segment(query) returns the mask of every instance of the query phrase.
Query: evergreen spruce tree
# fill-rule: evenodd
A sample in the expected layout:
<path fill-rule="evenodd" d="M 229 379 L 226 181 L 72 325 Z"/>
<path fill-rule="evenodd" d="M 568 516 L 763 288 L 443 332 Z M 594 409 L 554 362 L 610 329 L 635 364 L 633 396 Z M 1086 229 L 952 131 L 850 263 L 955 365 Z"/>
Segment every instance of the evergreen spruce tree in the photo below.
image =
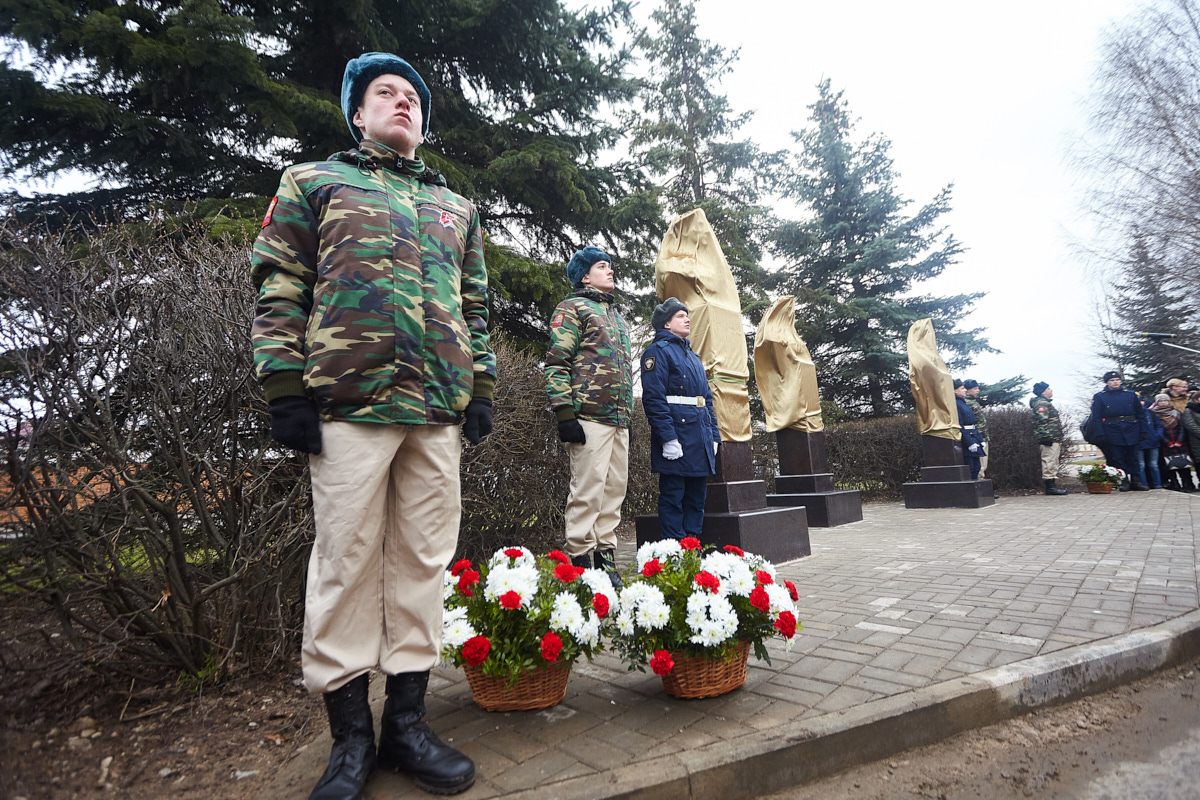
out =
<path fill-rule="evenodd" d="M 624 116 L 630 127 L 630 150 L 655 180 L 658 199 L 672 216 L 700 207 L 712 225 L 737 282 L 744 310 L 761 312 L 767 306 L 759 263 L 770 216 L 760 204 L 767 174 L 780 160 L 777 154 L 763 152 L 752 140 L 735 140 L 737 132 L 751 119 L 753 111 L 735 114 L 727 97 L 718 91 L 720 80 L 729 73 L 739 54 L 698 37 L 694 0 L 666 0 L 651 14 L 656 30 L 642 33 L 638 45 L 650 69 L 641 94 L 641 110 Z"/>
<path fill-rule="evenodd" d="M 1200 350 L 1200 340 L 1189 313 L 1195 302 L 1194 292 L 1187 292 L 1171 275 L 1171 271 L 1163 265 L 1161 253 L 1172 249 L 1170 243 L 1155 240 L 1137 227 L 1131 231 L 1129 253 L 1122 263 L 1116 282 L 1106 290 L 1108 312 L 1103 319 L 1106 346 L 1101 358 L 1110 359 L 1123 371 L 1126 384 L 1146 394 L 1152 394 L 1162 389 L 1168 379 L 1178 377 L 1189 379 L 1196 375 L 1196 355 L 1141 336 L 1141 332 L 1176 333 L 1179 337 L 1174 343 Z"/>
<path fill-rule="evenodd" d="M 958 242 L 939 225 L 939 219 L 950 207 L 950 186 L 910 217 L 903 214 L 908 202 L 897 193 L 889 142 L 877 134 L 858 144 L 852 140 L 853 124 L 841 92 L 833 93 L 828 79 L 818 85 L 818 99 L 811 107 L 811 126 L 795 136 L 800 148 L 780 185 L 785 197 L 801 202 L 812 215 L 806 220 L 781 224 L 770 237 L 773 250 L 785 263 L 772 277 L 775 288 L 796 296 L 798 330 L 813 354 L 823 395 L 855 416 L 886 416 L 911 406 L 906 347 L 907 330 L 916 319 L 932 317 L 941 354 L 955 375 L 970 365 L 974 354 L 993 351 L 979 329 L 959 330 L 958 324 L 981 294 L 971 293 L 942 297 L 912 295 L 912 290 L 923 281 L 941 274 L 963 252 Z"/>

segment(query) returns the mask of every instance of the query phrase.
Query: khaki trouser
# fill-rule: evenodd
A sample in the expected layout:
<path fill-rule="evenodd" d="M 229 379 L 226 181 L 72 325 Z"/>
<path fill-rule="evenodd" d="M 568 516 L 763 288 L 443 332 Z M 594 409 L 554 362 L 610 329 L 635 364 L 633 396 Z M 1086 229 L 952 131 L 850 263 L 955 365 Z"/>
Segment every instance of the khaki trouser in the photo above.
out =
<path fill-rule="evenodd" d="M 607 425 L 587 420 L 580 420 L 586 439 L 585 444 L 569 443 L 565 445 L 570 458 L 571 476 L 570 489 L 565 512 L 566 553 L 570 556 L 578 556 L 599 549 L 610 549 L 616 546 L 615 530 L 620 520 L 620 510 L 627 490 L 629 432 L 627 428 Z"/>
<path fill-rule="evenodd" d="M 1051 445 L 1039 445 L 1041 451 L 1042 475 L 1044 480 L 1052 480 L 1056 479 L 1058 474 L 1061 443 L 1056 442 Z"/>
<path fill-rule="evenodd" d="M 302 654 L 304 684 L 312 692 L 331 692 L 375 666 L 390 674 L 430 670 L 438 661 L 441 638 L 443 575 L 456 549 L 461 513 L 459 473 L 462 434 L 457 426 L 401 425 L 331 422 L 321 424 L 323 452 L 310 458 L 316 534 L 308 569 Z"/>
<path fill-rule="evenodd" d="M 984 479 L 986 476 L 986 472 L 988 464 L 991 446 L 990 442 L 985 443 L 985 450 L 989 452 L 989 454 L 986 454 L 980 457 L 980 467 L 978 475 L 978 479 Z"/>

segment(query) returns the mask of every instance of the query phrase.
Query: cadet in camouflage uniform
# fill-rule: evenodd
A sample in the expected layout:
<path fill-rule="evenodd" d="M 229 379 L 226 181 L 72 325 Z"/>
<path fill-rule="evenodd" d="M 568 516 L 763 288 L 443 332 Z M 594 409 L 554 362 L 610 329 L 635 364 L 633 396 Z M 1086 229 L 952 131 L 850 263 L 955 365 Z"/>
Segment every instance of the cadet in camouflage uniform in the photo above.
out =
<path fill-rule="evenodd" d="M 1052 403 L 1053 391 L 1046 382 L 1037 382 L 1033 388 L 1034 397 L 1030 401 L 1034 423 L 1034 436 L 1040 446 L 1043 477 L 1046 495 L 1066 495 L 1066 491 L 1055 486 L 1063 437 L 1063 430 L 1057 410 Z"/>
<path fill-rule="evenodd" d="M 980 464 L 978 478 L 985 479 L 991 446 L 986 415 L 978 398 L 981 392 L 978 382 L 973 379 L 968 379 L 963 382 L 966 392 L 964 401 L 974 414 L 977 429 L 982 436 L 985 444 L 984 453 L 979 460 Z"/>
<path fill-rule="evenodd" d="M 461 511 L 459 476 L 461 434 L 474 443 L 490 432 L 495 358 L 488 341 L 483 237 L 477 210 L 414 156 L 428 129 L 431 93 L 411 65 L 391 54 L 367 53 L 347 64 L 342 91 L 343 111 L 358 148 L 285 170 L 253 250 L 252 275 L 260 293 L 252 334 L 255 368 L 269 403 L 272 437 L 309 455 L 316 532 L 307 578 L 302 656 L 303 677 L 308 690 L 324 694 L 334 741 L 329 765 L 310 797 L 321 800 L 359 798 L 375 765 L 409 773 L 420 788 L 445 794 L 466 790 L 475 778 L 472 760 L 444 744 L 422 721 L 429 670 L 439 659 L 443 577 L 456 548 Z M 377 753 L 367 692 L 369 669 L 385 671 L 387 696 Z"/>
<path fill-rule="evenodd" d="M 615 587 L 621 585 L 615 564 L 616 529 L 627 487 L 629 433 L 633 400 L 631 356 L 628 328 L 613 303 L 614 278 L 609 255 L 591 245 L 575 253 L 567 265 L 568 276 L 577 291 L 557 305 L 550 323 L 551 341 L 544 367 L 549 404 L 557 416 L 559 436 L 569 453 L 572 477 L 565 515 L 566 551 L 575 565 L 606 570 Z"/>

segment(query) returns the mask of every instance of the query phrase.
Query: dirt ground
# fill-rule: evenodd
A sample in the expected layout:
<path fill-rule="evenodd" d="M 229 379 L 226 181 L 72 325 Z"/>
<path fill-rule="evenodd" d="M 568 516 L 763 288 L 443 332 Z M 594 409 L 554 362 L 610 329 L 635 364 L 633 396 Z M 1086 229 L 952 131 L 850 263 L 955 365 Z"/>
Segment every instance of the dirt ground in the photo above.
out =
<path fill-rule="evenodd" d="M 234 678 L 218 686 L 185 693 L 176 689 L 174 675 L 150 675 L 122 686 L 107 684 L 91 672 L 56 670 L 64 651 L 56 624 L 43 607 L 0 595 L 0 798 L 32 800 L 110 796 L 139 800 L 169 796 L 183 800 L 249 800 L 261 793 L 263 784 L 326 725 L 323 705 L 299 686 L 299 665 L 294 665 L 289 674 L 251 678 Z"/>
<path fill-rule="evenodd" d="M 1200 726 L 1200 710 L 1194 700 L 1200 689 L 1200 659 L 1072 703 L 1045 708 L 1012 720 L 963 733 L 936 744 L 912 750 L 819 781 L 764 797 L 759 800 L 896 800 L 914 798 L 933 800 L 1016 800 L 1027 797 L 1042 800 L 1070 800 L 1135 797 L 1174 800 L 1200 796 L 1188 773 L 1195 749 L 1195 732 Z M 1170 755 L 1182 749 L 1184 757 Z"/>

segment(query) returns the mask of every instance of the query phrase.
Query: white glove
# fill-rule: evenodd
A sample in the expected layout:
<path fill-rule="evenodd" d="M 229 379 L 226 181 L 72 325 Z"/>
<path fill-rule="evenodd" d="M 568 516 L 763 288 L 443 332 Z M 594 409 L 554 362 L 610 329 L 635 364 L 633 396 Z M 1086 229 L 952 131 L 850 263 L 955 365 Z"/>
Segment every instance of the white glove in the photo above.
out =
<path fill-rule="evenodd" d="M 677 439 L 664 443 L 662 451 L 663 457 L 668 460 L 677 460 L 683 456 L 683 449 Z"/>
<path fill-rule="evenodd" d="M 974 454 L 979 453 L 981 449 L 979 443 L 972 443 L 968 448 L 968 452 Z"/>
<path fill-rule="evenodd" d="M 716 442 L 713 443 L 713 448 L 714 455 L 715 457 L 718 453 L 718 447 L 720 445 Z"/>

